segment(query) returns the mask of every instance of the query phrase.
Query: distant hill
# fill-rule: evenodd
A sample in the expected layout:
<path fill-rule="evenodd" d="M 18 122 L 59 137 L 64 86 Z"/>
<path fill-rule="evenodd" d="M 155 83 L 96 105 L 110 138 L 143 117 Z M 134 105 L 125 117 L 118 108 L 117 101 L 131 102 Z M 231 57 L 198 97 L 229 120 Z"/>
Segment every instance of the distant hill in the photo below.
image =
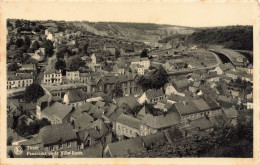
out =
<path fill-rule="evenodd" d="M 251 26 L 227 26 L 225 27 L 205 28 L 201 28 L 201 29 L 193 33 L 189 36 L 189 41 L 194 43 L 205 44 L 213 44 L 222 45 L 226 48 L 232 49 L 243 50 L 253 50 L 253 27 Z"/>
<path fill-rule="evenodd" d="M 111 22 L 90 22 L 84 21 L 80 22 L 78 21 L 73 23 L 74 26 L 84 28 L 88 31 L 93 33 L 97 35 L 108 36 L 112 36 L 117 38 L 121 38 L 130 40 L 141 41 L 156 42 L 161 39 L 165 37 L 169 36 L 173 34 L 190 34 L 194 32 L 195 28 L 171 25 L 164 25 L 148 23 L 133 23 Z"/>

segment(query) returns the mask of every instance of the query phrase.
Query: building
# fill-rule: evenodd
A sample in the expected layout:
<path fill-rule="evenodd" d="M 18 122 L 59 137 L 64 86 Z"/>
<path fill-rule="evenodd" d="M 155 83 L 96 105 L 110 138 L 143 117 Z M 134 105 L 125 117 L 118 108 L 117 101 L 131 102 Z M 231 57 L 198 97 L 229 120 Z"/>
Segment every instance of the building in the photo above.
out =
<path fill-rule="evenodd" d="M 60 69 L 59 71 L 55 69 L 52 69 L 48 71 L 44 71 L 44 76 L 43 83 L 46 84 L 50 85 L 53 84 L 61 84 L 62 82 L 62 74 Z"/>
<path fill-rule="evenodd" d="M 30 73 L 26 73 L 20 74 L 16 73 L 8 72 L 7 77 L 7 89 L 20 88 L 24 88 L 29 86 L 34 82 L 34 78 L 32 74 Z"/>
<path fill-rule="evenodd" d="M 125 136 L 129 138 L 134 138 L 141 135 L 141 130 L 140 132 L 141 125 L 141 121 L 138 119 L 122 113 L 119 117 L 116 122 L 115 129 L 116 127 L 116 135 L 120 137 L 123 136 Z"/>
<path fill-rule="evenodd" d="M 50 95 L 45 95 L 38 100 L 37 99 L 36 112 L 36 118 L 39 119 L 45 118 L 49 120 L 51 123 L 52 124 L 58 124 L 63 123 L 69 121 L 70 114 L 72 110 L 72 107 L 68 106 L 68 105 L 57 102 L 52 101 L 52 96 Z"/>
<path fill-rule="evenodd" d="M 80 148 L 77 141 L 79 141 L 78 140 L 77 136 L 72 127 L 69 123 L 62 123 L 64 124 L 51 125 L 44 127 L 41 129 L 39 134 L 41 135 L 42 145 L 44 153 L 45 152 L 58 152 L 58 155 L 54 155 L 53 157 L 62 157 L 66 155 L 66 153 L 77 152 Z"/>
<path fill-rule="evenodd" d="M 183 123 L 187 123 L 189 119 L 190 120 L 193 120 L 205 117 L 206 116 L 211 117 L 215 116 L 222 115 L 222 111 L 218 104 L 217 103 L 213 98 L 209 97 L 210 98 L 202 99 L 192 100 L 185 102 L 181 102 L 174 104 L 174 108 L 179 114 Z"/>
<path fill-rule="evenodd" d="M 144 143 L 140 137 L 137 137 L 137 138 L 126 140 L 116 142 L 107 144 L 107 145 L 104 150 L 104 156 L 107 157 L 126 157 L 136 153 L 143 152 L 147 153 L 147 151 L 145 147 L 144 148 Z"/>
<path fill-rule="evenodd" d="M 228 108 L 223 108 L 223 117 L 225 121 L 229 124 L 236 126 L 237 124 L 237 120 L 238 114 L 237 110 L 236 110 L 232 107 Z"/>
<path fill-rule="evenodd" d="M 81 105 L 85 103 L 87 98 L 88 98 L 88 97 L 87 93 L 81 90 L 71 90 L 65 93 L 63 102 L 68 105 L 72 107 L 76 107 Z"/>
<path fill-rule="evenodd" d="M 144 104 L 145 102 L 154 104 L 157 103 L 157 102 L 162 100 L 165 99 L 165 95 L 163 91 L 159 89 L 155 90 L 157 89 L 150 89 L 146 91 L 145 91 L 142 96 L 138 99 L 138 101 L 140 104 Z"/>
<path fill-rule="evenodd" d="M 131 60 L 131 65 L 139 65 L 137 64 L 144 66 L 144 69 L 149 69 L 149 68 L 151 64 L 150 65 L 150 61 L 147 57 L 145 58 L 135 58 Z"/>
<path fill-rule="evenodd" d="M 80 75 L 79 71 L 71 71 L 67 70 L 66 73 L 66 79 L 72 81 L 79 81 L 80 79 Z"/>

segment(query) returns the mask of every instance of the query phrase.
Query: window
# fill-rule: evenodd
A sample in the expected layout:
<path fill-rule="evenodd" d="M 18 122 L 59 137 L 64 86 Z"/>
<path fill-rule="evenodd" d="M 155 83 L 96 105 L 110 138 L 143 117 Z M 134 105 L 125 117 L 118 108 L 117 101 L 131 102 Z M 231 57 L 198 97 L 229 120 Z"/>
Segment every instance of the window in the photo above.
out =
<path fill-rule="evenodd" d="M 61 144 L 59 144 L 58 147 L 58 149 L 63 149 L 63 145 Z"/>
<path fill-rule="evenodd" d="M 70 148 L 71 146 L 71 142 L 67 142 L 67 148 Z"/>
<path fill-rule="evenodd" d="M 54 146 L 50 146 L 49 149 L 50 151 L 54 151 Z"/>

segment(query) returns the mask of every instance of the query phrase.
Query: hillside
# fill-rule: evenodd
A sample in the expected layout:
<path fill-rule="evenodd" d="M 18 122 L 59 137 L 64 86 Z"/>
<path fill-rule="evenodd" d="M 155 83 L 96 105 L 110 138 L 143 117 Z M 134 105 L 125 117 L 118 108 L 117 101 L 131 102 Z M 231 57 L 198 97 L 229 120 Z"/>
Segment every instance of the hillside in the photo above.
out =
<path fill-rule="evenodd" d="M 106 36 L 111 36 L 124 39 L 131 40 L 139 41 L 156 42 L 161 39 L 167 36 L 174 34 L 191 34 L 195 30 L 194 28 L 178 26 L 170 25 L 164 25 L 145 23 L 130 23 L 108 22 L 88 22 L 84 21 L 86 22 L 73 22 L 73 25 L 77 27 L 82 27 L 86 29 L 88 31 L 93 33 L 97 35 Z"/>

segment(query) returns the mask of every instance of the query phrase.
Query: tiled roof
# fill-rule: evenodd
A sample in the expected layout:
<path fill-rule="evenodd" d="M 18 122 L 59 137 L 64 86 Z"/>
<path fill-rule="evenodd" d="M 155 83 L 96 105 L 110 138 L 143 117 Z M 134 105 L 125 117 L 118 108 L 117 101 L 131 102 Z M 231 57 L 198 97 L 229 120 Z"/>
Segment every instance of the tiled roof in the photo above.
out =
<path fill-rule="evenodd" d="M 84 112 L 88 112 L 93 105 L 94 104 L 89 103 L 85 103 L 81 105 L 74 110 L 71 114 L 72 117 L 76 118 Z"/>
<path fill-rule="evenodd" d="M 77 138 L 76 134 L 74 131 L 72 127 L 69 123 L 61 123 L 63 124 L 58 124 L 46 126 L 41 129 L 40 132 L 41 137 L 42 135 L 42 142 L 44 146 L 49 145 L 55 144 L 59 142 L 60 140 L 65 141 L 69 141 L 78 139 Z"/>
<path fill-rule="evenodd" d="M 49 115 L 47 116 L 52 116 L 54 115 L 60 117 L 62 119 L 70 113 L 72 109 L 70 106 L 57 102 L 52 103 L 50 106 L 48 106 L 42 110 L 42 113 Z"/>
<path fill-rule="evenodd" d="M 153 115 L 148 113 L 144 115 L 143 119 L 142 117 L 142 121 L 145 125 L 149 125 L 148 126 L 156 129 L 160 129 L 173 126 L 174 125 L 179 124 L 181 122 L 179 114 L 175 112 L 172 112 L 165 115 L 153 116 Z"/>
<path fill-rule="evenodd" d="M 117 108 L 117 106 L 113 104 L 109 104 L 107 111 L 105 114 L 107 117 L 111 115 Z"/>
<path fill-rule="evenodd" d="M 156 97 L 159 97 L 164 95 L 164 92 L 162 90 L 158 89 L 157 90 L 155 89 L 150 89 L 145 92 L 146 94 L 146 96 L 148 100 L 152 99 Z"/>
<path fill-rule="evenodd" d="M 91 123 L 92 122 L 94 121 L 93 117 L 86 113 L 83 113 L 77 117 L 75 121 L 75 123 L 76 129 L 81 130 L 87 129 Z"/>
<path fill-rule="evenodd" d="M 128 115 L 122 113 L 117 120 L 119 122 L 134 128 L 139 129 L 140 127 L 141 121 L 138 119 Z"/>
<path fill-rule="evenodd" d="M 141 137 L 146 147 L 152 146 L 156 145 L 157 142 L 162 142 L 160 141 L 167 142 L 166 136 L 165 136 L 164 132 L 159 132 L 145 136 L 143 136 Z"/>
<path fill-rule="evenodd" d="M 20 80 L 29 79 L 33 79 L 33 75 L 30 73 L 17 74 L 17 75 L 13 72 L 8 72 L 7 75 L 7 80 Z"/>
<path fill-rule="evenodd" d="M 223 108 L 223 112 L 225 113 L 228 118 L 233 119 L 231 118 L 236 118 L 238 115 L 237 109 L 236 111 L 233 107 L 230 108 Z"/>
<path fill-rule="evenodd" d="M 53 73 L 57 74 L 61 74 L 62 73 L 58 70 L 54 69 L 51 69 L 44 72 L 45 75 L 50 74 L 55 74 Z"/>
<path fill-rule="evenodd" d="M 140 152 L 147 152 L 144 146 L 143 147 L 143 142 L 141 138 L 139 137 L 136 138 L 127 140 L 124 140 L 113 143 L 111 143 L 107 144 L 112 155 L 112 157 L 124 157 L 130 154 L 132 154 Z"/>
<path fill-rule="evenodd" d="M 116 104 L 120 107 L 122 107 L 125 102 L 130 108 L 134 108 L 139 105 L 139 104 L 136 98 L 132 96 L 127 96 L 123 97 L 117 98 L 115 100 Z"/>
<path fill-rule="evenodd" d="M 66 93 L 68 96 L 69 102 L 72 103 L 86 100 L 88 98 L 88 94 L 85 92 L 81 90 L 71 90 Z"/>
<path fill-rule="evenodd" d="M 189 101 L 185 103 L 185 104 L 181 102 L 174 104 L 174 105 L 179 113 L 181 114 L 179 115 L 184 115 L 188 114 L 197 113 L 200 111 L 196 106 L 193 101 Z"/>
<path fill-rule="evenodd" d="M 194 127 L 199 127 L 200 130 L 203 130 L 208 129 L 213 127 L 213 126 L 210 121 L 205 118 L 198 118 L 200 119 L 192 120 L 190 121 L 190 125 Z"/>

